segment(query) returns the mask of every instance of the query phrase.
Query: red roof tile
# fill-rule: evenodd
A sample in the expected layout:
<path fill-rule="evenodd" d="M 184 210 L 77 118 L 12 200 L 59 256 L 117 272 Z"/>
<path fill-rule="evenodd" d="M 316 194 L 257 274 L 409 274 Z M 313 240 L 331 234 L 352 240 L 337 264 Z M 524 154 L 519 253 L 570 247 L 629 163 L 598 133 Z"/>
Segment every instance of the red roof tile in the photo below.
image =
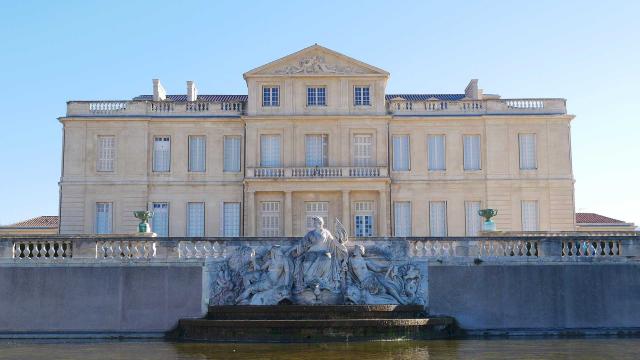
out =
<path fill-rule="evenodd" d="M 581 224 L 579 223 L 600 224 L 624 223 L 624 221 L 618 220 L 594 213 L 576 213 L 576 223 Z"/>
<path fill-rule="evenodd" d="M 59 225 L 59 220 L 58 216 L 41 216 L 22 221 L 9 225 L 2 227 L 29 228 L 57 228 Z"/>

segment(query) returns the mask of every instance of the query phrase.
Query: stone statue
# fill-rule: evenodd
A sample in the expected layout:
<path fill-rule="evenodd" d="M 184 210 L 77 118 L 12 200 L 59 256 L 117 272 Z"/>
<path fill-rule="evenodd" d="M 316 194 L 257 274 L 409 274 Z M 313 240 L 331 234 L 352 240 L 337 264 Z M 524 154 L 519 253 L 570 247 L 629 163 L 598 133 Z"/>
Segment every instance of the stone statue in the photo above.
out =
<path fill-rule="evenodd" d="M 336 239 L 324 226 L 324 220 L 320 217 L 312 217 L 314 228 L 305 235 L 298 245 L 294 247 L 290 253 L 295 260 L 295 273 L 294 292 L 303 303 L 312 303 L 315 296 L 313 292 L 317 287 L 321 292 L 327 291 L 331 294 L 324 294 L 328 298 L 332 298 L 329 302 L 338 301 L 343 288 L 348 251 L 345 245 L 340 239 Z"/>
<path fill-rule="evenodd" d="M 396 250 L 375 246 L 367 248 L 356 243 L 351 253 L 348 249 L 348 233 L 337 218 L 335 236 L 325 228 L 323 218 L 313 217 L 314 229 L 310 231 L 295 245 L 285 248 L 279 245 L 259 245 L 252 247 L 243 244 L 229 252 L 225 260 L 212 263 L 210 272 L 212 276 L 210 282 L 210 305 L 242 304 L 247 305 L 274 305 L 284 303 L 315 305 L 322 304 L 424 304 L 421 287 L 421 274 L 419 269 Z"/>

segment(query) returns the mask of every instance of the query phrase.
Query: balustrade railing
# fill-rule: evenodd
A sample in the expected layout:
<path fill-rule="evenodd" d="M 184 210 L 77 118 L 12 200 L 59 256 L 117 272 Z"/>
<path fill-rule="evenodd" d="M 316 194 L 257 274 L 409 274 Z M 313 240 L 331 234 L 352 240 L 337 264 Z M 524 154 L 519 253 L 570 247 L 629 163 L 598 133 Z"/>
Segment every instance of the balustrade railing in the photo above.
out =
<path fill-rule="evenodd" d="M 17 241 L 13 242 L 13 258 L 19 260 L 29 260 L 42 261 L 61 260 L 71 258 L 73 257 L 73 243 L 68 240 L 38 240 L 34 241 Z"/>
<path fill-rule="evenodd" d="M 117 240 L 113 241 L 96 241 L 96 259 L 132 260 L 151 259 L 156 256 L 156 241 L 138 240 L 134 240 L 130 241 L 126 240 Z"/>
<path fill-rule="evenodd" d="M 388 101 L 388 108 L 390 113 L 400 115 L 416 115 L 445 114 L 449 115 L 462 114 L 534 114 L 538 113 L 553 114 L 566 114 L 566 104 L 564 99 L 503 99 L 469 100 L 443 101 L 439 100 L 412 101 L 396 100 Z"/>
<path fill-rule="evenodd" d="M 388 238 L 384 237 L 354 238 L 346 245 L 363 244 L 400 251 L 409 258 L 436 259 L 460 259 L 465 262 L 471 259 L 481 259 L 489 261 L 609 261 L 640 261 L 640 232 L 617 236 L 581 235 L 558 234 L 553 236 L 491 236 L 469 237 L 430 237 Z M 222 237 L 216 238 L 160 238 L 118 235 L 108 237 L 87 235 L 82 237 L 58 235 L 54 236 L 0 236 L 0 262 L 23 262 L 33 264 L 61 261 L 82 262 L 110 261 L 119 262 L 148 262 L 177 261 L 188 259 L 226 258 L 228 250 L 249 244 L 253 246 L 271 246 L 275 244 L 298 244 L 299 238 Z"/>
<path fill-rule="evenodd" d="M 351 177 L 364 178 L 387 177 L 387 167 L 374 167 L 301 167 L 279 168 L 268 168 L 264 167 L 248 168 L 246 176 L 249 178 L 346 178 Z"/>
<path fill-rule="evenodd" d="M 180 115 L 188 116 L 211 115 L 241 115 L 244 109 L 242 101 L 220 102 L 199 101 L 189 102 L 165 101 L 137 101 L 118 100 L 114 101 L 71 101 L 67 103 L 67 116 L 76 116 L 133 115 L 165 116 Z"/>

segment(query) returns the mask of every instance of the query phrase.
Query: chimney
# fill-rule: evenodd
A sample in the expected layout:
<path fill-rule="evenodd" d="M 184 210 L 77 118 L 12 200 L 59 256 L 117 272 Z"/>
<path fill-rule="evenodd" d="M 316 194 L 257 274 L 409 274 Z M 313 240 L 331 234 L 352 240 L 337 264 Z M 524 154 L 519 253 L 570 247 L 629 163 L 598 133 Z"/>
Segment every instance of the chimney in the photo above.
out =
<path fill-rule="evenodd" d="M 472 79 L 469 83 L 465 89 L 465 95 L 468 99 L 477 100 L 481 100 L 482 98 L 482 89 L 478 89 L 478 80 L 476 79 Z"/>
<path fill-rule="evenodd" d="M 194 81 L 187 81 L 187 101 L 196 101 L 198 93 Z"/>
<path fill-rule="evenodd" d="M 161 101 L 166 100 L 166 92 L 159 79 L 153 79 L 153 101 Z"/>

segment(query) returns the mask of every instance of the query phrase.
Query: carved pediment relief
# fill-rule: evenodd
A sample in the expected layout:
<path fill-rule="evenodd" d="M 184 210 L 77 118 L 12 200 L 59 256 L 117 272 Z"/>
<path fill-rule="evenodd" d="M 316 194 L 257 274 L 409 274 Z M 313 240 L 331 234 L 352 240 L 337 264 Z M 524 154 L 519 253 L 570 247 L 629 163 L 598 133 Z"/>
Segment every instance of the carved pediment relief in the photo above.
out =
<path fill-rule="evenodd" d="M 316 44 L 292 54 L 254 69 L 244 74 L 244 76 L 271 76 L 330 75 L 359 75 L 359 74 L 388 76 L 387 72 L 383 70 L 323 47 Z"/>
<path fill-rule="evenodd" d="M 362 74 L 367 72 L 363 69 L 352 66 L 335 63 L 330 63 L 326 61 L 324 56 L 318 55 L 307 57 L 298 60 L 296 63 L 277 68 L 272 71 L 273 74 Z"/>

